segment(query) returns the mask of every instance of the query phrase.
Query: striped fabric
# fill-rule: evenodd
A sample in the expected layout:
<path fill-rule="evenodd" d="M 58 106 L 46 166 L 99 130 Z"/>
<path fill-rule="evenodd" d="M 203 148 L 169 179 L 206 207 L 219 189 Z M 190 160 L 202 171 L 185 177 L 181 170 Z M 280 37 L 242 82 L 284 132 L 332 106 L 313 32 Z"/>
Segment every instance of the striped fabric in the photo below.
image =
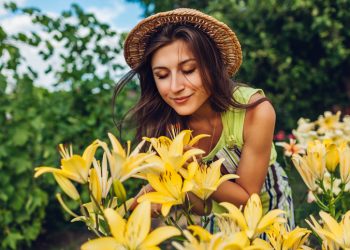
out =
<path fill-rule="evenodd" d="M 222 169 L 221 168 L 223 174 L 230 173 L 236 173 L 241 156 L 241 152 L 244 147 L 244 143 L 243 133 L 246 111 L 246 109 L 237 109 L 233 108 L 226 111 L 221 114 L 223 130 L 220 138 L 215 146 L 207 155 L 202 158 L 202 161 L 208 163 L 218 158 L 225 158 Z M 271 209 L 283 209 L 286 213 L 286 217 L 290 228 L 294 228 L 293 202 L 292 201 L 291 189 L 288 183 L 288 179 L 286 174 L 282 167 L 276 162 L 277 154 L 273 143 L 271 143 L 271 152 L 268 172 L 260 194 L 264 214 Z M 263 96 L 265 96 L 263 90 L 240 85 L 233 93 L 234 99 L 240 103 L 244 104 L 248 104 L 252 96 L 258 93 Z M 207 228 L 212 232 L 217 232 L 218 230 L 217 224 L 214 217 L 213 217 Z"/>
<path fill-rule="evenodd" d="M 261 200 L 264 214 L 269 211 L 273 209 L 281 209 L 287 212 L 285 216 L 288 224 L 291 229 L 295 228 L 294 219 L 294 213 L 291 189 L 288 182 L 288 178 L 284 170 L 278 163 L 274 163 L 268 168 L 268 172 L 263 186 L 260 195 Z M 225 160 L 223 164 L 226 169 L 228 173 L 232 174 L 236 173 L 237 167 L 240 159 L 241 153 L 240 149 L 235 146 L 231 148 L 224 147 L 216 153 L 216 158 L 224 158 Z M 211 216 L 210 222 L 206 228 L 212 233 L 219 231 L 219 229 L 214 216 Z"/>

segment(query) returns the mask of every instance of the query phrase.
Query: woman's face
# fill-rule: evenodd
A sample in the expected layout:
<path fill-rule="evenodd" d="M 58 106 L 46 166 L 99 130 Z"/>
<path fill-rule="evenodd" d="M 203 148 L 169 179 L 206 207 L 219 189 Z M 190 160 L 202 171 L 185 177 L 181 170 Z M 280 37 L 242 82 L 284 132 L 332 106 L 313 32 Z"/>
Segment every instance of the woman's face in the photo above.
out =
<path fill-rule="evenodd" d="M 192 115 L 204 108 L 205 105 L 208 105 L 208 98 L 210 94 L 206 92 L 201 79 L 199 67 L 193 54 L 184 40 L 177 40 L 159 49 L 154 54 L 151 61 L 151 65 L 157 89 L 164 101 L 180 115 Z"/>

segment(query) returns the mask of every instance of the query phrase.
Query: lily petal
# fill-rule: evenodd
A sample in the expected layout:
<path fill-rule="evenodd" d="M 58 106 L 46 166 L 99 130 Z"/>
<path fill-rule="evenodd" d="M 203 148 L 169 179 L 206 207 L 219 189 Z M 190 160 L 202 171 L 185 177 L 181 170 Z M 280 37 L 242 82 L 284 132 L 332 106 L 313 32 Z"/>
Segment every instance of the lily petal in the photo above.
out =
<path fill-rule="evenodd" d="M 191 139 L 189 143 L 188 142 L 188 146 L 192 147 L 194 145 L 201 139 L 207 137 L 211 137 L 210 135 L 206 134 L 200 134 Z"/>
<path fill-rule="evenodd" d="M 156 229 L 149 234 L 144 241 L 141 246 L 144 247 L 149 247 L 156 246 L 167 239 L 172 237 L 175 236 L 181 235 L 181 234 L 180 230 L 174 227 L 170 226 L 164 226 Z"/>
<path fill-rule="evenodd" d="M 126 157 L 126 153 L 124 149 L 121 145 L 120 143 L 113 134 L 109 133 L 108 132 L 108 136 L 111 142 L 113 149 L 114 152 L 122 156 L 122 157 Z"/>
<path fill-rule="evenodd" d="M 81 250 L 102 250 L 100 249 L 107 250 L 113 250 L 120 249 L 120 245 L 114 238 L 110 237 L 103 237 L 105 238 L 100 238 L 88 241 L 81 246 Z"/>
<path fill-rule="evenodd" d="M 77 155 L 73 155 L 71 158 L 67 159 L 62 159 L 61 161 L 62 169 L 68 172 L 70 172 L 77 175 L 80 178 L 76 180 L 76 181 L 83 184 L 87 182 L 88 176 L 88 174 L 90 166 L 87 166 L 86 162 L 81 156 Z"/>
<path fill-rule="evenodd" d="M 140 196 L 137 200 L 137 202 L 141 202 L 146 201 L 146 200 L 151 202 L 154 203 L 162 204 L 167 202 L 171 202 L 175 200 L 174 198 L 167 195 L 164 195 L 160 193 L 156 192 L 150 192 Z"/>
<path fill-rule="evenodd" d="M 39 167 L 35 168 L 35 172 L 36 170 L 34 177 L 36 178 L 45 173 L 56 173 L 61 175 L 72 180 L 79 180 L 79 178 L 78 176 L 71 173 L 67 171 L 61 169 L 50 167 L 44 166 Z"/>
<path fill-rule="evenodd" d="M 124 244 L 126 240 L 124 236 L 124 233 L 126 229 L 126 223 L 124 219 L 114 210 L 110 208 L 108 208 L 104 210 L 104 212 L 106 217 L 112 234 L 116 241 L 117 242 L 121 244 Z"/>
<path fill-rule="evenodd" d="M 247 225 L 244 217 L 241 211 L 237 207 L 230 203 L 226 202 L 224 202 L 220 203 L 220 205 L 227 209 L 231 218 L 232 218 L 235 220 L 242 230 L 246 230 L 247 229 Z"/>
<path fill-rule="evenodd" d="M 164 217 L 168 215 L 172 206 L 176 204 L 170 202 L 168 203 L 163 203 L 161 208 L 161 212 Z"/>
<path fill-rule="evenodd" d="M 138 246 L 144 241 L 150 230 L 151 226 L 151 203 L 147 201 L 146 201 L 139 204 L 132 213 L 128 220 L 126 228 L 126 232 L 125 236 L 126 236 L 130 244 L 137 247 Z"/>
<path fill-rule="evenodd" d="M 87 168 L 89 169 L 91 165 L 94 158 L 94 156 L 99 145 L 97 140 L 96 140 L 86 148 L 82 156 L 82 157 L 84 160 Z"/>
<path fill-rule="evenodd" d="M 55 179 L 63 191 L 70 197 L 74 200 L 79 200 L 80 198 L 80 196 L 76 188 L 70 180 L 61 175 L 57 173 L 55 173 L 53 174 Z"/>
<path fill-rule="evenodd" d="M 266 228 L 271 225 L 275 222 L 276 222 L 276 217 L 278 217 L 280 215 L 285 214 L 285 211 L 279 209 L 275 209 L 271 211 L 270 211 L 262 218 L 257 227 L 257 232 L 260 233 L 264 231 L 265 231 Z M 283 221 L 282 219 L 281 223 Z"/>

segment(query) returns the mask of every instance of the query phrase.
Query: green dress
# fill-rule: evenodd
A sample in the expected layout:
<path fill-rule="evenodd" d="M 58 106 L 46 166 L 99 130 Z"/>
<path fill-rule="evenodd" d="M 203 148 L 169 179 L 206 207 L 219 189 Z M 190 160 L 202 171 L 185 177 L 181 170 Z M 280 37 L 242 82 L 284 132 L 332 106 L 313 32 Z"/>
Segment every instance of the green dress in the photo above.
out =
<path fill-rule="evenodd" d="M 233 108 L 221 114 L 223 130 L 218 142 L 209 154 L 203 158 L 203 162 L 210 162 L 216 159 L 213 158 L 225 158 L 223 165 L 229 173 L 235 173 L 239 162 L 242 148 L 244 143 L 243 138 L 243 128 L 246 109 L 235 109 Z M 283 209 L 286 213 L 286 218 L 290 228 L 294 228 L 294 215 L 291 189 L 288 182 L 288 178 L 284 170 L 276 161 L 277 154 L 273 143 L 272 145 L 270 160 L 270 166 L 260 194 L 263 208 L 263 213 L 273 209 Z M 263 91 L 260 89 L 255 89 L 248 87 L 239 87 L 234 93 L 235 100 L 243 104 L 248 104 L 251 96 L 257 93 L 264 95 Z M 207 228 L 212 233 L 217 232 L 218 230 L 217 223 L 215 223 L 215 217 L 211 215 L 211 220 Z"/>

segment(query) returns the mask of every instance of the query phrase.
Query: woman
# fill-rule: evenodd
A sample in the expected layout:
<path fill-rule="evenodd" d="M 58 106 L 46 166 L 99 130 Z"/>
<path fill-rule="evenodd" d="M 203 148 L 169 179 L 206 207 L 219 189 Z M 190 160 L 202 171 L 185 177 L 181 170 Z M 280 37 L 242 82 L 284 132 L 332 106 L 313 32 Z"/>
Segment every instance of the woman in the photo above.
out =
<path fill-rule="evenodd" d="M 275 122 L 275 111 L 261 89 L 255 89 L 235 83 L 230 79 L 239 69 L 242 59 L 241 47 L 235 33 L 227 26 L 212 17 L 192 9 L 176 9 L 171 11 L 156 14 L 143 20 L 131 31 L 126 40 L 124 48 L 125 59 L 132 69 L 115 88 L 116 97 L 123 87 L 135 74 L 139 77 L 141 89 L 141 98 L 133 109 L 133 114 L 138 125 L 138 136 L 156 137 L 167 134 L 167 129 L 170 124 L 179 124 L 182 129 L 191 129 L 194 135 L 201 134 L 208 134 L 212 137 L 202 139 L 196 146 L 209 153 L 202 158 L 202 162 L 209 162 L 217 158 L 225 158 L 221 174 L 234 173 L 240 175 L 239 179 L 224 182 L 211 197 L 218 202 L 228 201 L 238 206 L 244 205 L 253 193 L 260 194 L 265 212 L 272 209 L 279 208 L 286 210 L 289 225 L 293 228 L 293 207 L 288 179 L 283 170 L 276 162 L 276 152 L 272 142 Z M 193 197 L 194 208 L 201 214 L 201 204 Z M 217 230 L 212 223 L 211 231 Z M 150 186 L 141 192 L 150 191 Z"/>

